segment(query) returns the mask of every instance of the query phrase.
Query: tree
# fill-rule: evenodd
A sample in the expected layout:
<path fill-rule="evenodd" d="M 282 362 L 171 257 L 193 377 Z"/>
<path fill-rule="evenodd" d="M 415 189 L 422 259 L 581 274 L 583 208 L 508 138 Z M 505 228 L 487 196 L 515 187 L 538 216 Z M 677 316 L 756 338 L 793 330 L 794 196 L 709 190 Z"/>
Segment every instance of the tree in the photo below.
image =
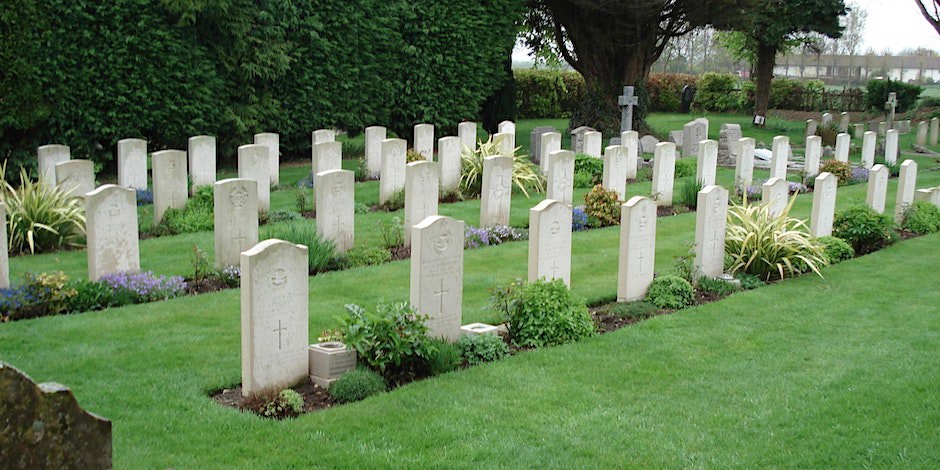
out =
<path fill-rule="evenodd" d="M 628 2 L 620 0 L 527 0 L 528 10 L 526 20 L 525 42 L 539 56 L 549 50 L 562 58 L 585 77 L 585 94 L 578 108 L 573 111 L 571 126 L 588 125 L 609 133 L 619 130 L 619 114 L 617 99 L 623 85 L 636 85 L 641 96 L 641 107 L 633 117 L 638 121 L 634 127 L 643 129 L 643 84 L 654 62 L 659 58 L 670 39 L 684 35 L 697 27 L 712 24 L 728 27 L 754 0 L 637 0 Z"/>
<path fill-rule="evenodd" d="M 932 25 L 939 35 L 940 33 L 940 0 L 926 0 L 926 5 L 924 0 L 915 0 L 916 3 L 925 19 Z M 932 5 L 929 10 L 927 4 Z"/>
<path fill-rule="evenodd" d="M 840 19 L 847 11 L 844 0 L 758 0 L 758 7 L 749 9 L 736 26 L 729 29 L 742 33 L 737 42 L 738 52 L 742 57 L 752 60 L 756 85 L 755 98 L 755 115 L 765 116 L 768 108 L 771 84 L 777 54 L 798 43 L 803 43 L 809 33 L 819 33 L 832 38 L 840 38 L 843 28 Z"/>

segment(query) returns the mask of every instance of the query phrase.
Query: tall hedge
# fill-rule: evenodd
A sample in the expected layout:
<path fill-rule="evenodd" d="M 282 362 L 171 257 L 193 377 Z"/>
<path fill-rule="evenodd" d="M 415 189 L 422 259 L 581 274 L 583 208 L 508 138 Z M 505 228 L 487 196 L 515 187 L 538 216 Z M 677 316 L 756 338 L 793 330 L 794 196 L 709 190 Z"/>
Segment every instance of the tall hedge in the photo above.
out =
<path fill-rule="evenodd" d="M 901 81 L 889 80 L 869 80 L 866 86 L 866 98 L 867 106 L 871 109 L 883 111 L 890 92 L 896 93 L 898 103 L 896 109 L 897 112 L 905 112 L 913 108 L 924 88 L 918 85 L 905 83 Z"/>
<path fill-rule="evenodd" d="M 32 165 L 37 145 L 62 142 L 71 146 L 74 158 L 90 158 L 107 165 L 113 160 L 116 141 L 130 136 L 147 138 L 152 149 L 185 147 L 188 136 L 205 133 L 219 137 L 219 158 L 232 162 L 235 146 L 250 142 L 254 132 L 270 131 L 282 134 L 282 151 L 294 156 L 308 155 L 310 131 L 331 125 L 354 133 L 369 125 L 382 124 L 406 136 L 415 122 L 430 122 L 448 131 L 461 120 L 477 118 L 481 103 L 504 82 L 503 61 L 512 49 L 523 8 L 522 0 L 495 0 L 444 2 L 431 0 L 114 0 L 105 2 L 66 0 L 14 0 L 13 8 L 0 11 L 0 58 L 16 67 L 0 75 L 0 106 L 0 156 Z M 6 60 L 10 49 L 18 51 L 16 63 Z"/>

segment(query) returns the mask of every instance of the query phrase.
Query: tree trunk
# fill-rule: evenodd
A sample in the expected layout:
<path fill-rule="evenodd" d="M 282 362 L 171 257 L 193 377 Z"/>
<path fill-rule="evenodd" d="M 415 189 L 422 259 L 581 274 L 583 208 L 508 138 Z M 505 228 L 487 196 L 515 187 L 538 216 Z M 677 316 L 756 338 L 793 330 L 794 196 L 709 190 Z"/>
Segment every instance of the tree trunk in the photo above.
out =
<path fill-rule="evenodd" d="M 771 45 L 759 44 L 757 50 L 757 63 L 755 69 L 755 81 L 756 85 L 755 98 L 755 115 L 766 117 L 769 105 L 770 92 L 777 50 L 776 45 Z"/>

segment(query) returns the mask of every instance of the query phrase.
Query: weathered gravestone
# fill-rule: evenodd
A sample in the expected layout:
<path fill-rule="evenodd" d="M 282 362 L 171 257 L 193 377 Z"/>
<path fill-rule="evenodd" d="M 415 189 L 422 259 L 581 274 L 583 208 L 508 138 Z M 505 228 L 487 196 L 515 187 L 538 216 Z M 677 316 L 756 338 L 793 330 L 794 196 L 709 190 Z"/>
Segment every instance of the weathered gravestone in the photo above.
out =
<path fill-rule="evenodd" d="M 880 164 L 876 164 L 870 169 L 866 197 L 866 203 L 878 212 L 883 213 L 885 209 L 885 203 L 889 174 L 888 168 Z"/>
<path fill-rule="evenodd" d="M 630 158 L 628 147 L 621 145 L 615 146 L 608 146 L 605 150 L 603 159 L 604 163 L 602 178 L 603 187 L 616 192 L 620 200 L 625 199 L 625 193 L 627 176 Z M 636 160 L 634 156 L 633 160 L 634 170 L 634 179 L 635 173 Z"/>
<path fill-rule="evenodd" d="M 703 187 L 715 184 L 715 180 L 717 172 L 717 163 L 718 143 L 713 140 L 705 140 L 699 143 L 699 150 L 696 171 L 696 181 L 700 182 Z"/>
<path fill-rule="evenodd" d="M 382 163 L 380 183 L 380 204 L 384 204 L 398 191 L 403 190 L 405 183 L 405 168 L 406 162 L 407 142 L 402 139 L 385 139 L 382 145 Z"/>
<path fill-rule="evenodd" d="M 824 126 L 832 126 L 833 116 L 831 113 L 827 112 L 822 114 L 821 121 L 821 125 Z"/>
<path fill-rule="evenodd" d="M 885 108 L 887 120 L 887 129 L 893 129 L 894 127 L 896 108 L 898 103 L 897 98 L 896 92 L 890 92 L 888 98 L 887 102 L 885 104 Z"/>
<path fill-rule="evenodd" d="M 409 228 L 412 232 L 412 249 L 410 275 L 410 303 L 418 313 L 429 317 L 426 323 L 430 330 L 430 335 L 452 341 L 459 340 L 462 316 L 463 263 L 464 253 L 464 222 L 443 216 L 431 216 L 418 224 Z"/>
<path fill-rule="evenodd" d="M 735 190 L 741 194 L 745 194 L 752 183 L 753 175 L 755 143 L 755 139 L 751 138 L 743 138 L 738 140 L 738 152 L 736 156 L 735 171 Z"/>
<path fill-rule="evenodd" d="M 280 154 L 279 135 L 275 133 L 260 133 L 254 135 L 254 143 L 258 145 L 263 145 L 268 147 L 268 160 L 269 176 L 271 185 L 279 185 L 279 158 Z"/>
<path fill-rule="evenodd" d="M 242 364 L 242 393 L 245 397 L 264 390 L 273 390 L 293 385 L 307 378 L 309 369 L 308 247 L 276 239 L 269 239 L 261 242 L 242 254 L 240 258 L 241 278 L 241 342 Z"/>
<path fill-rule="evenodd" d="M 697 200 L 695 237 L 695 255 L 694 264 L 698 276 L 702 276 L 714 278 L 719 276 L 723 273 L 724 267 L 726 220 L 727 216 L 728 192 L 720 186 L 711 185 L 704 188 L 698 193 Z"/>
<path fill-rule="evenodd" d="M 549 156 L 547 178 L 546 198 L 560 201 L 567 206 L 571 208 L 573 196 L 573 186 L 575 155 L 572 151 L 561 150 L 553 153 Z"/>
<path fill-rule="evenodd" d="M 259 212 L 267 212 L 270 208 L 270 179 L 268 174 L 270 168 L 267 162 L 269 149 L 265 146 L 261 145 L 245 145 L 238 147 L 237 151 L 238 165 L 238 178 L 251 179 L 257 182 L 258 194 L 258 208 Z"/>
<path fill-rule="evenodd" d="M 378 178 L 381 172 L 382 142 L 387 138 L 387 129 L 382 126 L 370 126 L 365 128 L 365 155 L 367 174 L 370 179 Z"/>
<path fill-rule="evenodd" d="M 618 289 L 617 302 L 626 302 L 639 300 L 645 297 L 649 286 L 653 279 L 654 270 L 657 210 L 656 205 L 651 199 L 640 196 L 634 196 L 621 207 L 621 223 L 619 247 L 618 278 Z"/>
<path fill-rule="evenodd" d="M 188 195 L 187 157 L 186 153 L 180 150 L 164 150 L 153 153 L 152 158 L 154 225 L 159 224 L 163 219 L 165 213 L 169 208 L 182 209 L 186 206 Z"/>
<path fill-rule="evenodd" d="M 514 149 L 516 146 L 516 127 L 514 122 L 506 120 L 499 123 L 497 128 L 497 132 L 501 134 L 507 134 L 509 139 L 508 143 L 509 147 Z"/>
<path fill-rule="evenodd" d="M 772 157 L 770 167 L 770 178 L 777 178 L 786 179 L 788 161 L 790 150 L 790 144 L 789 137 L 785 136 L 777 136 L 773 138 L 772 151 Z"/>
<path fill-rule="evenodd" d="M 601 133 L 596 131 L 588 131 L 583 135 L 584 143 L 583 153 L 596 158 L 601 158 L 603 137 Z"/>
<path fill-rule="evenodd" d="M 117 142 L 117 154 L 118 186 L 143 190 L 147 190 L 147 141 L 140 139 L 124 139 Z"/>
<path fill-rule="evenodd" d="M 675 145 L 670 142 L 665 142 L 657 145 L 654 157 L 652 181 L 652 199 L 655 200 L 658 206 L 672 206 L 676 152 Z"/>
<path fill-rule="evenodd" d="M 820 163 L 822 152 L 822 138 L 819 136 L 809 136 L 806 140 L 806 145 L 804 159 L 804 172 L 807 177 L 814 177 L 819 173 Z"/>
<path fill-rule="evenodd" d="M 56 164 L 55 169 L 55 181 L 60 190 L 73 197 L 78 197 L 94 190 L 95 186 L 94 163 L 89 160 L 70 160 Z"/>
<path fill-rule="evenodd" d="M 684 141 L 684 130 L 675 130 L 669 132 L 668 141 L 676 145 L 677 149 L 681 149 Z M 654 149 L 652 153 L 655 153 L 655 149 Z"/>
<path fill-rule="evenodd" d="M 848 162 L 850 147 L 850 138 L 849 134 L 845 133 L 839 133 L 836 138 L 835 159 L 841 162 Z"/>
<path fill-rule="evenodd" d="M 481 197 L 480 227 L 501 226 L 509 226 L 513 162 L 511 157 L 501 156 L 484 157 Z M 549 158 L 554 157 L 550 154 Z"/>
<path fill-rule="evenodd" d="M 654 154 L 656 145 L 661 142 L 655 137 L 650 135 L 647 135 L 642 137 L 639 141 L 640 149 L 643 154 Z"/>
<path fill-rule="evenodd" d="M 863 123 L 858 123 L 853 125 L 853 129 L 854 129 L 853 133 L 853 137 L 857 139 L 859 139 L 863 138 L 865 131 L 866 133 L 865 124 Z"/>
<path fill-rule="evenodd" d="M 549 126 L 537 126 L 530 133 L 530 149 L 531 155 L 530 155 L 532 163 L 541 165 L 541 161 L 543 154 L 541 153 L 542 149 L 542 139 L 544 134 L 549 133 L 556 133 L 556 128 Z"/>
<path fill-rule="evenodd" d="M 217 161 L 216 146 L 216 137 L 202 135 L 188 138 L 188 156 L 189 160 L 188 164 L 189 176 L 192 182 L 191 191 L 193 195 L 199 187 L 206 186 L 212 186 L 216 180 Z"/>
<path fill-rule="evenodd" d="M 918 129 L 917 133 L 916 140 L 917 145 L 924 146 L 927 144 L 928 130 L 929 125 L 927 121 L 922 121 L 918 123 Z"/>
<path fill-rule="evenodd" d="M 887 124 L 883 121 L 878 123 L 878 128 L 877 126 L 879 136 L 885 136 L 888 129 Z"/>
<path fill-rule="evenodd" d="M 459 137 L 450 136 L 438 139 L 438 158 L 440 170 L 440 188 L 445 193 L 451 193 L 458 189 L 461 176 L 461 142 Z"/>
<path fill-rule="evenodd" d="M 684 125 L 683 132 L 682 157 L 694 157 L 698 155 L 699 147 L 700 142 L 707 139 L 707 124 L 706 124 L 699 120 L 694 120 Z"/>
<path fill-rule="evenodd" d="M 743 136 L 740 125 L 736 124 L 728 124 L 726 123 L 721 125 L 719 132 L 718 152 L 717 157 L 717 163 L 723 165 L 733 165 L 735 161 L 734 153 L 732 148 Z"/>
<path fill-rule="evenodd" d="M 355 226 L 354 215 L 354 173 L 348 170 L 335 169 L 318 172 L 314 178 L 317 232 L 321 237 L 334 243 L 337 252 L 344 253 L 353 247 Z"/>
<path fill-rule="evenodd" d="M 930 132 L 929 141 L 931 146 L 936 146 L 938 143 L 938 138 L 940 138 L 940 118 L 936 117 L 932 117 L 930 123 Z"/>
<path fill-rule="evenodd" d="M 831 235 L 834 217 L 838 181 L 836 176 L 828 172 L 824 172 L 815 177 L 811 218 L 810 234 L 817 238 Z"/>
<path fill-rule="evenodd" d="M 549 280 L 562 279 L 566 285 L 570 286 L 572 227 L 572 211 L 567 205 L 560 201 L 547 199 L 542 201 L 530 210 L 529 226 L 530 230 L 528 260 L 528 281 L 532 282 L 542 278 Z"/>
<path fill-rule="evenodd" d="M 439 183 L 439 165 L 435 162 L 425 162 L 410 162 L 406 166 L 405 198 L 404 209 L 404 222 L 405 230 L 404 243 L 406 247 L 411 245 L 411 227 L 419 223 L 429 216 L 438 215 Z"/>
<path fill-rule="evenodd" d="M 816 135 L 818 127 L 818 122 L 813 119 L 808 119 L 806 122 L 805 131 L 804 135 L 808 137 L 809 136 Z"/>
<path fill-rule="evenodd" d="M 86 237 L 89 281 L 97 281 L 104 275 L 123 272 L 135 272 L 140 270 L 138 226 L 135 190 L 107 184 L 85 195 Z"/>
<path fill-rule="evenodd" d="M 909 134 L 911 130 L 911 120 L 903 120 L 897 122 L 896 128 L 899 134 Z"/>
<path fill-rule="evenodd" d="M 577 154 L 584 153 L 584 134 L 588 132 L 592 132 L 596 130 L 586 126 L 582 126 L 572 130 L 570 134 L 571 136 L 571 142 L 572 150 Z"/>
<path fill-rule="evenodd" d="M 787 180 L 780 178 L 771 178 L 762 184 L 762 195 L 761 204 L 768 207 L 768 211 L 772 217 L 776 217 L 785 211 L 788 202 L 789 190 Z"/>
<path fill-rule="evenodd" d="M 215 266 L 220 269 L 240 265 L 240 254 L 257 244 L 259 239 L 258 224 L 258 183 L 253 179 L 232 178 L 218 181 L 214 185 L 213 197 L 214 201 L 214 242 Z"/>
<path fill-rule="evenodd" d="M 887 164 L 892 165 L 896 163 L 898 154 L 898 131 L 893 129 L 887 131 L 885 141 L 885 153 L 884 157 Z"/>
<path fill-rule="evenodd" d="M 70 147 L 66 145 L 52 144 L 38 147 L 37 151 L 39 182 L 46 187 L 53 187 L 56 183 L 56 178 L 55 169 L 56 165 L 70 160 Z"/>
<path fill-rule="evenodd" d="M 874 159 L 877 141 L 877 134 L 871 131 L 867 131 L 864 133 L 861 156 L 861 166 L 869 170 L 874 164 Z"/>
<path fill-rule="evenodd" d="M 9 249 L 7 235 L 7 211 L 6 204 L 0 201 L 0 288 L 10 288 L 9 269 L 9 261 L 8 257 Z"/>
<path fill-rule="evenodd" d="M 514 140 L 512 134 L 506 133 L 497 133 L 493 135 L 493 140 L 500 155 L 509 157 L 513 157 L 515 153 L 515 147 L 513 147 L 513 142 Z"/>
<path fill-rule="evenodd" d="M 542 134 L 540 141 L 540 156 L 539 165 L 543 173 L 547 172 L 549 156 L 553 153 L 561 150 L 561 141 L 562 137 L 560 133 L 556 132 L 549 132 Z"/>
<path fill-rule="evenodd" d="M 312 173 L 314 176 L 319 173 L 332 170 L 337 170 L 342 169 L 342 142 L 333 141 L 329 142 L 319 142 L 313 145 Z"/>
<path fill-rule="evenodd" d="M 903 222 L 904 218 L 904 212 L 913 204 L 916 188 L 916 183 L 918 167 L 917 163 L 913 160 L 907 159 L 900 166 L 894 215 L 895 222 L 899 224 Z"/>
<path fill-rule="evenodd" d="M 432 162 L 434 151 L 434 134 L 435 130 L 433 124 L 418 124 L 414 126 L 413 149 L 427 160 Z"/>
<path fill-rule="evenodd" d="M 838 133 L 848 133 L 850 125 L 850 117 L 849 113 L 845 112 L 840 112 L 840 121 L 838 129 Z"/>
<path fill-rule="evenodd" d="M 475 151 L 477 147 L 477 122 L 465 122 L 458 123 L 458 134 L 461 144 L 461 154 L 463 151 L 463 147 L 468 147 L 471 151 Z"/>
<path fill-rule="evenodd" d="M 618 105 L 621 110 L 621 122 L 620 129 L 621 133 L 633 130 L 633 107 L 638 105 L 638 96 L 634 95 L 634 86 L 624 86 L 622 95 L 618 97 Z"/>
<path fill-rule="evenodd" d="M 0 466 L 9 470 L 44 469 L 112 469 L 112 428 L 111 421 L 83 410 L 69 388 L 57 383 L 36 384 L 25 374 L 8 364 L 0 362 L 0 416 L 2 423 L 0 438 Z"/>

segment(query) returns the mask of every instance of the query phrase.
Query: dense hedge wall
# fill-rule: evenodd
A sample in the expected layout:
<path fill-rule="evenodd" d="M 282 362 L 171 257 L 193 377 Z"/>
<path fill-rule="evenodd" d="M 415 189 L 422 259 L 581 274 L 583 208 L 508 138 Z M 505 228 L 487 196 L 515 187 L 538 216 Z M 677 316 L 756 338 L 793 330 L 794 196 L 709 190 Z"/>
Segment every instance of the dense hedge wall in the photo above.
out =
<path fill-rule="evenodd" d="M 0 156 L 33 165 L 36 146 L 52 142 L 70 144 L 74 158 L 89 157 L 105 165 L 113 160 L 116 140 L 128 137 L 148 138 L 151 150 L 185 147 L 188 136 L 204 133 L 219 136 L 219 158 L 232 162 L 235 146 L 250 142 L 254 132 L 270 131 L 282 134 L 282 151 L 292 156 L 308 156 L 310 131 L 331 125 L 355 133 L 368 125 L 383 124 L 402 135 L 409 135 L 414 122 L 430 122 L 450 132 L 460 120 L 477 118 L 483 101 L 504 83 L 503 62 L 514 45 L 518 20 L 524 11 L 522 0 L 497 0 L 442 2 L 435 0 L 350 0 L 342 2 L 323 0 L 118 0 L 103 2 L 64 0 L 14 0 L 13 8 L 0 11 L 0 56 L 6 70 L 0 74 Z"/>
<path fill-rule="evenodd" d="M 896 92 L 898 103 L 896 110 L 898 112 L 905 112 L 913 108 L 924 88 L 918 85 L 905 83 L 900 81 L 884 80 L 869 80 L 866 87 L 866 100 L 867 106 L 871 109 L 883 111 L 890 92 Z"/>

